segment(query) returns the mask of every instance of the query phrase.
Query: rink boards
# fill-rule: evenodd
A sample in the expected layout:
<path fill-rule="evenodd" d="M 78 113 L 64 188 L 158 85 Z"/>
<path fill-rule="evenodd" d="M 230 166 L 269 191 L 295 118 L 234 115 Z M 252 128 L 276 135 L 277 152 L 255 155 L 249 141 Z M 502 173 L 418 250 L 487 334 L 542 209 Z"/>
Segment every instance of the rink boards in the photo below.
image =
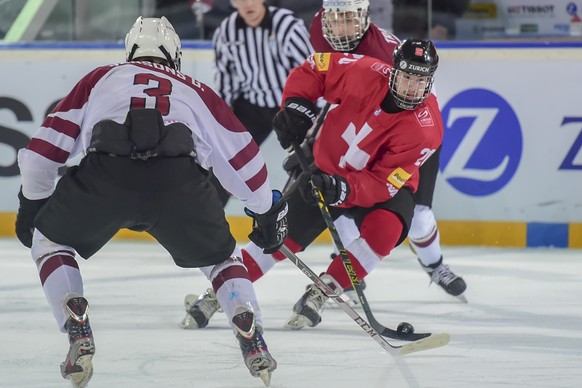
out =
<path fill-rule="evenodd" d="M 582 113 L 580 109 L 582 69 L 582 43 L 524 43 L 453 43 L 439 43 L 440 63 L 436 81 L 436 90 L 443 114 L 445 134 L 434 204 L 443 244 L 529 247 L 548 246 L 582 248 Z M 18 205 L 16 196 L 20 182 L 16 160 L 16 150 L 24 146 L 47 113 L 85 73 L 97 66 L 123 61 L 124 52 L 120 44 L 36 44 L 0 47 L 0 71 L 6 75 L 0 97 L 0 235 L 13 236 L 14 213 Z M 208 42 L 185 42 L 183 71 L 210 85 L 213 79 L 213 54 Z M 280 167 L 285 154 L 271 137 L 262 148 L 274 187 L 282 187 L 287 177 Z M 238 201 L 231 201 L 226 210 L 234 235 L 242 242 L 251 227 Z M 119 238 L 142 238 L 137 234 L 123 231 Z M 319 241 L 331 241 L 325 234 Z"/>

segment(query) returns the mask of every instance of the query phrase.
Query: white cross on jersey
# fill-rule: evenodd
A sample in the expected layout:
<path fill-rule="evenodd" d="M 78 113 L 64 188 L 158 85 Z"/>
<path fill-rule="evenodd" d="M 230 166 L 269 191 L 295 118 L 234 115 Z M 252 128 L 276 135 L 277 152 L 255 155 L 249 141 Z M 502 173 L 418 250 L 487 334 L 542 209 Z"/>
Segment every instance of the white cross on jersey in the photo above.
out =
<path fill-rule="evenodd" d="M 356 126 L 351 122 L 341 136 L 343 140 L 347 143 L 349 147 L 345 155 L 340 158 L 339 166 L 344 169 L 347 164 L 360 171 L 364 169 L 370 159 L 370 155 L 358 147 L 358 144 L 368 135 L 372 132 L 372 129 L 366 122 L 358 133 L 356 133 Z"/>

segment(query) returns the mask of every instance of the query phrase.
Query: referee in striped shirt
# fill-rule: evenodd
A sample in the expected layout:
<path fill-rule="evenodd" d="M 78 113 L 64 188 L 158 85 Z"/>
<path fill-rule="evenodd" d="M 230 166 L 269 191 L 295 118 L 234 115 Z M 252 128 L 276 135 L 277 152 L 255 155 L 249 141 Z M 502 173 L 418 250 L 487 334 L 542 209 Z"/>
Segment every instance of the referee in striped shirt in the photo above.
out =
<path fill-rule="evenodd" d="M 265 5 L 264 0 L 231 0 L 231 5 L 237 10 L 220 23 L 213 37 L 216 64 L 215 87 L 217 92 L 231 107 L 233 111 L 260 146 L 272 131 L 272 123 L 281 103 L 282 91 L 289 72 L 295 67 L 301 65 L 313 50 L 309 40 L 309 34 L 302 20 L 294 15 L 290 10 Z M 230 196 L 218 187 L 222 201 L 225 205 Z"/>

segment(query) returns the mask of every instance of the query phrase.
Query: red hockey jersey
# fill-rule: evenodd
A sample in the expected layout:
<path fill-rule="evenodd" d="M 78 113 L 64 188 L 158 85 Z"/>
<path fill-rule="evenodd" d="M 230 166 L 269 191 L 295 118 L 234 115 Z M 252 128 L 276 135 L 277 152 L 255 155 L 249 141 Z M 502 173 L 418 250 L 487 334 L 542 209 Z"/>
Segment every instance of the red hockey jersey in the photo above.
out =
<path fill-rule="evenodd" d="M 317 136 L 313 149 L 316 167 L 329 174 L 337 174 L 347 179 L 351 192 L 343 207 L 369 207 L 388 200 L 402 187 L 408 187 L 416 192 L 419 168 L 442 143 L 443 126 L 436 97 L 432 95 L 414 110 L 395 113 L 386 113 L 379 107 L 389 90 L 388 82 L 391 66 L 374 58 L 342 53 L 315 53 L 305 63 L 291 72 L 284 90 L 283 101 L 290 97 L 302 97 L 314 102 L 320 97 L 333 104 L 338 104 L 330 110 Z"/>

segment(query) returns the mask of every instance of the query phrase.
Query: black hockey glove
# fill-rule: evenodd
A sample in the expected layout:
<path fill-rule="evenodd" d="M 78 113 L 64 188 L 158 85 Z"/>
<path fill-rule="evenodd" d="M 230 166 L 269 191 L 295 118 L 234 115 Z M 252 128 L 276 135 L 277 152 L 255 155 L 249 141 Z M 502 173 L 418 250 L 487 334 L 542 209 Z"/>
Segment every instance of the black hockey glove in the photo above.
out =
<path fill-rule="evenodd" d="M 305 138 L 308 131 L 312 126 L 316 118 L 316 114 L 315 105 L 310 101 L 306 99 L 298 97 L 292 97 L 285 100 L 284 108 L 277 113 L 274 118 L 273 123 L 274 130 L 281 145 L 284 149 L 288 149 L 293 142 L 301 143 Z"/>
<path fill-rule="evenodd" d="M 16 218 L 15 231 L 18 238 L 24 246 L 31 248 L 32 244 L 32 238 L 34 230 L 34 218 L 46 203 L 50 197 L 39 200 L 30 200 L 23 196 L 22 187 L 18 194 L 18 196 L 20 203 Z"/>
<path fill-rule="evenodd" d="M 319 174 L 315 174 L 311 176 L 311 183 L 308 182 L 309 187 L 311 184 L 320 190 L 326 204 L 332 206 L 338 206 L 344 202 L 345 202 L 350 192 L 350 188 L 346 180 L 342 177 L 338 175 L 330 175 L 321 173 Z"/>
<path fill-rule="evenodd" d="M 301 170 L 299 159 L 294 150 L 283 161 L 283 167 L 286 172 L 290 175 L 295 175 L 298 170 Z M 314 139 L 308 139 L 301 143 L 300 147 L 309 165 L 313 164 L 314 159 L 312 151 Z"/>
<path fill-rule="evenodd" d="M 287 215 L 288 207 L 287 203 L 282 197 L 281 191 L 273 190 L 273 205 L 265 214 L 257 214 L 246 208 L 244 209 L 246 214 L 253 218 L 253 229 L 249 236 L 250 240 L 263 249 L 264 254 L 271 254 L 277 252 L 282 245 L 288 233 Z"/>

